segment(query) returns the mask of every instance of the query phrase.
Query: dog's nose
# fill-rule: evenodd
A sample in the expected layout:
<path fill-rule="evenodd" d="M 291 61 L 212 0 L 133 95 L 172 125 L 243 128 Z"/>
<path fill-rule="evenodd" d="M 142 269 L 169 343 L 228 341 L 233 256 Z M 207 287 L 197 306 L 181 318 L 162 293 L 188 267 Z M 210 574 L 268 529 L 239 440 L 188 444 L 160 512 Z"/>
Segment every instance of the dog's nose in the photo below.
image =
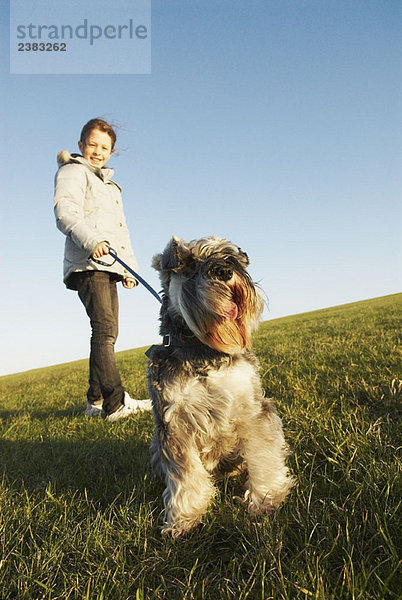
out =
<path fill-rule="evenodd" d="M 227 281 L 231 279 L 233 275 L 233 271 L 230 267 L 224 266 L 218 266 L 211 269 L 210 273 L 211 277 L 213 277 L 221 281 Z"/>

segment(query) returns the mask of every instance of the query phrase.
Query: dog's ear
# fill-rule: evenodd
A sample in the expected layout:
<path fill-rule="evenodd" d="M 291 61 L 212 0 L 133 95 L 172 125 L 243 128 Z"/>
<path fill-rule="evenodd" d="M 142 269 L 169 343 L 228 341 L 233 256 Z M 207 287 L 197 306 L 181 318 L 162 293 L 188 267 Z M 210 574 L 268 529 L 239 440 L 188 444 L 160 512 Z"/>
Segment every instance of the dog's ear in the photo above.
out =
<path fill-rule="evenodd" d="M 155 255 L 153 258 L 152 267 L 159 271 L 171 271 L 178 272 L 184 267 L 191 253 L 186 243 L 181 239 L 175 236 L 173 236 L 171 241 L 168 244 L 162 254 Z"/>
<path fill-rule="evenodd" d="M 242 251 L 240 247 L 238 247 L 239 254 L 241 261 L 241 262 L 246 269 L 249 265 L 250 264 L 249 261 L 248 255 L 244 252 Z"/>

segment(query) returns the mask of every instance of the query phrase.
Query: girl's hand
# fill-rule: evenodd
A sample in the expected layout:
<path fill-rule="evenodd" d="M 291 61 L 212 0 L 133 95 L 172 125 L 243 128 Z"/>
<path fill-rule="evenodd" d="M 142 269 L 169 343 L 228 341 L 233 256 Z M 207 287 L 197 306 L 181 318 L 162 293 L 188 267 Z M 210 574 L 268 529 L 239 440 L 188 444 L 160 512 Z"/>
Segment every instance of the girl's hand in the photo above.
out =
<path fill-rule="evenodd" d="M 130 278 L 124 278 L 122 282 L 124 288 L 129 289 L 131 289 L 137 286 L 138 285 L 138 281 L 134 279 Z"/>
<path fill-rule="evenodd" d="M 109 254 L 109 246 L 107 242 L 104 241 L 97 244 L 91 255 L 93 258 L 98 259 L 105 255 Z"/>

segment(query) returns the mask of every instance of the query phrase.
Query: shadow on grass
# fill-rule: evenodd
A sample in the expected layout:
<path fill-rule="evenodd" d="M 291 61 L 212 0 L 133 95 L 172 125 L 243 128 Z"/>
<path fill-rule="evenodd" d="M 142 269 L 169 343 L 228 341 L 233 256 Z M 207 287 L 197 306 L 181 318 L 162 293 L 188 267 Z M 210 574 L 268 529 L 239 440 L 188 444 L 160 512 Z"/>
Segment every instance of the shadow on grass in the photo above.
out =
<path fill-rule="evenodd" d="M 353 399 L 354 403 L 361 407 L 366 407 L 373 418 L 377 419 L 383 417 L 388 417 L 396 421 L 400 420 L 402 413 L 402 381 L 396 378 L 389 384 L 387 383 L 370 387 L 354 388 Z"/>
<path fill-rule="evenodd" d="M 149 447 L 146 442 L 136 439 L 125 440 L 104 438 L 99 440 L 72 440 L 48 439 L 31 441 L 23 440 L 0 440 L 0 473 L 8 485 L 17 491 L 25 490 L 30 493 L 41 492 L 50 485 L 58 493 L 80 493 L 101 509 L 106 507 L 118 497 L 123 504 L 132 494 L 134 488 L 138 490 L 139 497 L 138 502 L 151 501 L 155 499 L 154 485 L 149 486 L 149 479 L 154 479 L 150 468 Z"/>
<path fill-rule="evenodd" d="M 24 415 L 29 415 L 32 419 L 45 421 L 51 417 L 55 418 L 76 417 L 83 416 L 84 414 L 85 408 L 70 407 L 62 410 L 51 410 L 41 411 L 24 408 L 12 410 L 0 410 L 0 420 L 8 421 Z"/>

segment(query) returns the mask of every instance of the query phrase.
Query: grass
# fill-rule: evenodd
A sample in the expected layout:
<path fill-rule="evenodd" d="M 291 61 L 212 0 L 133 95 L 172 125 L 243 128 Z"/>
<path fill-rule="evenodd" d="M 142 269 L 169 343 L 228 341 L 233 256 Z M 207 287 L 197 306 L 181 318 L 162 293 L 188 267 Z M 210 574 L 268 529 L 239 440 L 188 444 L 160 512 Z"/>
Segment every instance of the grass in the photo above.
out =
<path fill-rule="evenodd" d="M 116 424 L 83 418 L 88 364 L 81 361 L 0 378 L 0 599 L 174 600 L 178 599 L 275 600 L 313 599 L 322 600 L 384 600 L 400 598 L 401 582 L 399 566 L 401 528 L 398 522 L 398 447 L 401 438 L 398 417 L 402 385 L 400 337 L 402 298 L 400 294 L 263 323 L 254 342 L 267 395 L 275 398 L 292 452 L 289 463 L 299 483 L 283 507 L 272 516 L 253 519 L 232 498 L 241 493 L 243 479 L 224 482 L 202 525 L 179 543 L 160 536 L 161 494 L 163 487 L 150 472 L 148 450 L 152 432 L 152 417 L 147 413 Z M 146 358 L 140 349 L 118 354 L 119 367 L 128 390 L 136 397 L 146 397 Z"/>

